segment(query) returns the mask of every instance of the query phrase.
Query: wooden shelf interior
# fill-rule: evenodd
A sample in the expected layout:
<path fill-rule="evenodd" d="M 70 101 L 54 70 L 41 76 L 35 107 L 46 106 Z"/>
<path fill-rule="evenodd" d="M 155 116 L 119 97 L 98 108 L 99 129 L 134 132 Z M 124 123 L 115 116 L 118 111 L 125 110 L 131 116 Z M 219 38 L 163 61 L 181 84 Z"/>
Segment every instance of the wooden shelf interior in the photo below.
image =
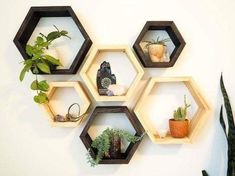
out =
<path fill-rule="evenodd" d="M 130 49 L 126 46 L 121 45 L 119 46 L 102 46 L 94 47 L 84 64 L 82 68 L 80 73 L 82 78 L 96 101 L 126 101 L 133 93 L 138 83 L 143 76 L 144 72 L 142 68 L 134 55 Z M 103 61 L 107 61 L 110 63 L 112 72 L 116 76 L 117 84 L 124 86 L 126 90 L 125 94 L 121 96 L 109 96 L 99 95 L 97 88 L 96 81 L 97 70 L 99 69 L 100 65 Z M 125 65 L 125 69 L 129 69 L 130 74 L 126 75 L 126 73 L 123 69 Z"/>
<path fill-rule="evenodd" d="M 14 39 L 14 42 L 20 52 L 22 56 L 25 60 L 29 58 L 25 50 L 27 43 L 32 44 L 32 41 L 34 41 L 36 36 L 41 32 L 43 33 L 45 32 L 47 33 L 55 30 L 54 25 L 59 24 L 63 27 L 57 26 L 60 30 L 69 30 L 65 27 L 72 27 L 75 29 L 68 31 L 71 36 L 71 41 L 65 42 L 67 40 L 58 39 L 59 41 L 53 48 L 58 49 L 48 53 L 50 54 L 53 53 L 55 57 L 58 55 L 62 61 L 64 67 L 56 69 L 51 69 L 52 74 L 75 74 L 82 63 L 88 51 L 92 44 L 92 42 L 90 38 L 74 12 L 70 6 L 40 6 L 38 7 L 31 7 L 28 12 L 25 18 Z M 63 45 L 67 45 L 62 49 L 58 45 L 58 44 Z M 61 24 L 58 19 L 63 20 Z M 62 56 L 66 57 L 66 59 L 60 57 Z M 41 26 L 38 30 L 38 25 Z"/>
<path fill-rule="evenodd" d="M 91 103 L 83 88 L 82 87 L 80 82 L 53 82 L 51 83 L 50 84 L 50 89 L 48 92 L 48 96 L 49 102 L 42 105 L 43 107 L 46 111 L 48 116 L 47 116 L 50 123 L 53 127 L 75 127 L 79 125 L 83 120 L 86 117 L 87 113 L 86 113 Z M 65 116 L 68 108 L 72 103 L 79 103 L 81 109 L 80 110 L 80 114 L 82 117 L 81 119 L 75 122 L 69 122 L 71 121 L 63 122 L 59 122 L 55 121 L 55 115 L 60 114 Z M 66 109 L 65 113 L 64 111 L 58 108 L 62 108 L 60 107 L 55 107 L 55 105 L 64 105 L 64 102 L 61 102 L 61 100 L 55 99 L 57 91 L 62 90 L 63 90 L 66 89 L 70 91 L 75 91 L 76 95 L 78 96 L 77 98 L 74 97 L 70 98 L 70 101 L 74 98 L 75 99 L 76 99 L 76 102 L 70 102 L 69 103 L 65 109 Z M 59 95 L 64 97 L 68 95 L 68 94 L 64 95 Z M 64 113 L 60 113 L 63 111 Z M 55 102 L 52 101 L 56 100 L 55 101 Z"/>
<path fill-rule="evenodd" d="M 165 144 L 174 144 L 191 143 L 195 138 L 200 131 L 201 126 L 202 126 L 210 112 L 210 107 L 205 99 L 201 94 L 198 87 L 197 87 L 195 83 L 191 77 L 174 77 L 166 78 L 162 77 L 164 78 L 151 78 L 148 83 L 134 110 L 135 113 L 139 119 L 141 123 L 145 129 L 150 138 L 154 143 Z M 170 136 L 169 131 L 165 138 L 160 138 L 158 131 L 161 130 L 156 127 L 155 127 L 152 122 L 147 115 L 147 113 L 143 113 L 144 106 L 148 106 L 148 103 L 154 103 L 152 102 L 147 102 L 148 98 L 150 95 L 153 88 L 156 87 L 156 91 L 157 90 L 160 84 L 164 84 L 165 83 L 183 83 L 186 87 L 186 88 L 194 100 L 197 107 L 197 110 L 193 113 L 191 118 L 189 118 L 190 124 L 189 134 L 187 137 L 183 138 L 174 138 Z M 183 99 L 184 94 L 178 98 Z M 173 108 L 171 113 L 172 113 L 175 108 Z M 166 99 L 165 101 L 171 101 L 167 99 Z M 172 116 L 168 118 L 172 118 Z"/>
<path fill-rule="evenodd" d="M 89 134 L 89 131 L 92 126 L 95 125 L 95 120 L 100 120 L 96 118 L 104 118 L 104 114 L 110 113 L 117 116 L 114 118 L 127 118 L 128 123 L 133 127 L 134 133 L 136 136 L 140 136 L 143 134 L 144 130 L 142 126 L 137 118 L 127 107 L 123 106 L 97 106 L 91 115 L 80 136 L 81 139 L 87 149 L 92 149 L 90 150 L 92 158 L 95 158 L 97 151 L 91 147 L 93 137 Z M 134 143 L 129 143 L 126 148 L 121 155 L 121 158 L 113 159 L 104 158 L 100 163 L 101 164 L 128 164 L 130 160 L 134 154 L 137 149 L 137 148 L 141 141 Z M 119 116 L 116 114 L 121 114 L 122 113 L 126 116 Z M 112 127 L 110 128 L 114 128 L 116 127 Z"/>
<path fill-rule="evenodd" d="M 147 21 L 141 32 L 135 42 L 133 46 L 134 49 L 140 60 L 145 67 L 172 67 L 175 63 L 183 49 L 185 45 L 185 42 L 179 31 L 173 21 Z M 143 41 L 149 41 L 156 40 L 158 35 L 160 37 L 159 40 L 168 38 L 171 40 L 168 42 L 166 42 L 167 49 L 169 54 L 169 61 L 165 62 L 153 62 L 150 58 L 146 48 L 144 48 Z"/>

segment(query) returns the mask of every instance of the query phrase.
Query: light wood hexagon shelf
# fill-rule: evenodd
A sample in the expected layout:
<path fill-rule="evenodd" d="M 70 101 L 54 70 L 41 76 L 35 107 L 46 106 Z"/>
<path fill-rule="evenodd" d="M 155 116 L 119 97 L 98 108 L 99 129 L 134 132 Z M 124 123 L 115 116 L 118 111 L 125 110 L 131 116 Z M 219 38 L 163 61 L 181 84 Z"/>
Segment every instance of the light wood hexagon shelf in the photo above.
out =
<path fill-rule="evenodd" d="M 118 101 L 116 102 L 127 101 L 133 94 L 135 89 L 138 83 L 141 79 L 144 74 L 144 71 L 137 59 L 130 48 L 128 46 L 124 45 L 119 45 L 117 46 L 101 46 L 93 47 L 93 49 L 84 64 L 81 70 L 80 74 L 86 85 L 90 91 L 96 101 L 113 101 L 111 102 Z M 96 84 L 93 83 L 88 73 L 89 70 L 94 61 L 100 52 L 124 52 L 129 60 L 134 69 L 136 73 L 136 74 L 127 91 L 125 95 L 119 96 L 103 96 L 99 95 Z"/>
<path fill-rule="evenodd" d="M 48 115 L 48 119 L 52 127 L 77 127 L 83 120 L 87 115 L 87 113 L 86 113 L 91 103 L 83 88 L 82 87 L 80 82 L 53 82 L 51 83 L 50 84 L 50 88 L 47 94 L 49 101 L 48 103 L 44 103 L 42 106 L 46 111 Z M 82 116 L 81 119 L 75 122 L 69 122 L 71 121 L 65 122 L 58 122 L 54 120 L 56 113 L 53 109 L 53 108 L 50 104 L 50 100 L 53 99 L 53 96 L 57 88 L 73 88 L 81 99 L 82 103 L 82 105 L 80 105 L 80 116 Z"/>
<path fill-rule="evenodd" d="M 205 99 L 201 94 L 197 86 L 194 81 L 191 77 L 166 77 L 159 78 L 155 77 L 150 79 L 142 95 L 138 101 L 134 111 L 141 123 L 145 129 L 152 142 L 159 144 L 175 144 L 192 143 L 197 134 L 198 134 L 206 119 L 210 113 L 210 107 Z M 154 86 L 163 83 L 170 83 L 179 82 L 184 83 L 184 84 L 187 88 L 195 101 L 198 107 L 197 111 L 196 112 L 190 121 L 189 134 L 187 137 L 183 138 L 174 138 L 168 133 L 166 137 L 162 138 L 161 139 L 158 133 L 157 134 L 157 129 L 152 125 L 150 121 L 148 121 L 146 117 L 141 113 L 140 112 L 145 103 L 145 100 L 150 93 Z"/>

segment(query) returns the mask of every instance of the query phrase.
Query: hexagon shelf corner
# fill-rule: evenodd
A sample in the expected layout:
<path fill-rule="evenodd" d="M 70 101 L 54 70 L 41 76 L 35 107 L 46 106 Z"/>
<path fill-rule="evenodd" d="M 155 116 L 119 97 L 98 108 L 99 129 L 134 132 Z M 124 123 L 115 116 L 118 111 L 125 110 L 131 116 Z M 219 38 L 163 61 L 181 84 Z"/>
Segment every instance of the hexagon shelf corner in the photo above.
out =
<path fill-rule="evenodd" d="M 97 107 L 96 107 L 84 128 L 80 136 L 81 139 L 87 150 L 91 148 L 90 153 L 93 158 L 95 158 L 95 152 L 92 148 L 91 146 L 92 142 L 92 138 L 91 137 L 88 133 L 89 130 L 92 125 L 93 121 L 94 121 L 98 114 L 107 113 L 124 113 L 125 115 L 128 119 L 130 123 L 133 127 L 136 133 L 134 134 L 137 136 L 142 136 L 144 132 L 144 129 L 137 118 L 134 113 L 130 112 L 130 110 L 125 106 L 99 106 Z M 141 141 L 137 141 L 139 142 L 129 144 L 125 152 L 121 154 L 121 158 L 115 159 L 107 159 L 105 158 L 101 160 L 100 164 L 128 164 L 138 147 Z"/>
<path fill-rule="evenodd" d="M 116 46 L 102 46 L 94 47 L 84 64 L 81 70 L 80 74 L 86 85 L 90 91 L 96 101 L 127 101 L 128 99 L 133 93 L 138 83 L 141 79 L 144 74 L 143 68 L 141 66 L 133 53 L 129 47 L 124 45 L 120 45 Z M 105 96 L 99 95 L 97 88 L 97 87 L 94 81 L 92 81 L 91 77 L 89 74 L 89 69 L 90 71 L 92 65 L 99 54 L 99 53 L 103 53 L 101 52 L 124 52 L 134 69 L 136 74 L 127 91 L 124 95 L 118 96 Z"/>
<path fill-rule="evenodd" d="M 144 67 L 155 67 L 159 68 L 163 67 L 172 67 L 175 63 L 183 49 L 185 45 L 185 42 L 178 29 L 173 21 L 147 21 L 141 32 L 135 42 L 133 46 L 134 49 Z M 166 56 L 167 61 L 160 61 L 152 60 L 152 58 L 149 54 L 149 50 L 145 50 L 146 46 L 149 46 L 147 45 L 143 45 L 143 42 L 147 42 L 149 41 L 150 43 L 161 39 L 161 40 L 165 41 L 162 37 L 167 37 L 164 39 L 169 39 L 168 43 L 167 45 L 164 41 L 163 44 L 167 46 L 165 51 L 167 51 Z M 154 40 L 151 35 L 156 35 L 157 33 L 157 38 L 156 36 Z M 156 53 L 157 49 L 158 48 L 154 48 L 156 49 L 151 52 Z M 158 50 L 159 52 L 159 47 Z"/>
<path fill-rule="evenodd" d="M 37 7 L 31 7 L 28 12 L 16 35 L 14 39 L 14 42 L 16 46 L 20 52 L 23 58 L 26 60 L 28 59 L 28 56 L 25 50 L 27 43 L 29 40 L 40 20 L 42 18 L 47 17 L 45 18 L 54 17 L 70 17 L 77 27 L 81 34 L 84 39 L 84 41 L 81 46 L 81 47 L 73 59 L 72 63 L 69 68 L 57 69 L 53 69 L 51 70 L 51 74 L 75 74 L 79 68 L 83 61 L 92 44 L 92 42 L 90 38 L 79 20 L 73 10 L 70 6 L 39 6 Z M 46 74 L 44 73 L 39 73 L 42 74 Z"/>
<path fill-rule="evenodd" d="M 44 108 L 48 115 L 48 119 L 52 127 L 75 127 L 79 125 L 87 115 L 86 113 L 91 103 L 83 88 L 82 87 L 80 82 L 53 82 L 51 83 L 50 84 L 50 89 L 47 94 L 48 96 L 49 102 L 47 103 L 42 104 L 43 109 Z M 57 88 L 74 88 L 75 91 L 81 99 L 82 104 L 80 107 L 80 114 L 81 118 L 78 121 L 74 122 L 69 121 L 67 122 L 59 122 L 55 121 L 55 117 L 56 113 L 53 108 L 54 107 L 50 104 L 50 100 L 52 100 L 55 92 Z"/>
<path fill-rule="evenodd" d="M 202 126 L 210 112 L 210 107 L 207 102 L 201 94 L 198 88 L 195 83 L 191 77 L 182 77 L 156 78 L 156 77 L 150 79 L 147 85 L 134 110 L 135 113 L 138 118 L 146 131 L 152 142 L 160 144 L 177 144 L 188 143 L 192 143 L 192 142 L 198 134 L 200 130 L 201 125 Z M 163 83 L 178 83 L 178 82 L 184 84 L 192 96 L 196 103 L 198 107 L 198 108 L 192 119 L 190 121 L 189 134 L 187 137 L 183 138 L 174 138 L 169 134 L 165 137 L 164 138 L 160 138 L 158 132 L 157 134 L 157 129 L 156 129 L 148 123 L 146 117 L 141 113 L 141 109 L 144 105 L 145 104 L 145 100 L 151 92 L 151 91 L 155 85 Z"/>

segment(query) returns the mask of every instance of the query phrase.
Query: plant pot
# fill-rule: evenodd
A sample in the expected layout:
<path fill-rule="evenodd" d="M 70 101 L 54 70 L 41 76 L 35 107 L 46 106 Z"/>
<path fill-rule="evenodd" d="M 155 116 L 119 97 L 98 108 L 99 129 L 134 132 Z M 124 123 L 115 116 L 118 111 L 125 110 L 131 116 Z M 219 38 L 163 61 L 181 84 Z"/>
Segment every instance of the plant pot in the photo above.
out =
<path fill-rule="evenodd" d="M 187 119 L 183 121 L 177 121 L 173 119 L 170 119 L 169 121 L 169 125 L 171 136 L 175 138 L 183 138 L 187 136 L 188 136 L 189 130 L 189 121 Z"/>
<path fill-rule="evenodd" d="M 148 48 L 148 52 L 150 57 L 153 63 L 154 62 L 162 62 L 163 60 L 163 58 L 166 48 L 164 45 L 158 44 L 151 44 L 153 45 L 149 45 Z"/>
<path fill-rule="evenodd" d="M 115 158 L 113 159 L 117 158 L 121 158 L 121 138 L 119 137 L 113 137 L 110 142 L 111 143 L 109 151 L 109 157 L 111 158 Z"/>

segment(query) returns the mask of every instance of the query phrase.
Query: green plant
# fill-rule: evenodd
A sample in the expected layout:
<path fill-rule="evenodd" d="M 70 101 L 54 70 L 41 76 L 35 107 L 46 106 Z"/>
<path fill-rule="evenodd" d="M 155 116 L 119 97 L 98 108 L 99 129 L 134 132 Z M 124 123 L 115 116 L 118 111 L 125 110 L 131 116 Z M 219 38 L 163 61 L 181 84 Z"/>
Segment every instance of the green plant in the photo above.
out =
<path fill-rule="evenodd" d="M 91 150 L 90 152 L 91 149 L 88 150 L 87 157 L 88 163 L 93 167 L 97 165 L 106 155 L 108 155 L 110 147 L 111 147 L 111 140 L 116 137 L 127 140 L 129 142 L 134 143 L 138 141 L 142 138 L 142 136 L 140 137 L 132 135 L 128 132 L 123 130 L 117 129 L 112 129 L 106 128 L 102 133 L 102 134 L 95 138 L 91 145 L 92 148 L 97 150 L 96 156 L 95 159 L 92 158 L 90 154 Z"/>
<path fill-rule="evenodd" d="M 173 114 L 174 120 L 179 121 L 184 121 L 187 115 L 187 109 L 192 105 L 188 104 L 187 105 L 186 99 L 186 95 L 184 95 L 184 107 L 178 107 L 176 111 L 175 109 Z"/>
<path fill-rule="evenodd" d="M 71 39 L 67 34 L 69 33 L 68 32 L 64 30 L 60 31 L 55 25 L 53 26 L 57 29 L 56 30 L 51 32 L 46 36 L 44 34 L 40 33 L 40 34 L 36 39 L 34 45 L 26 45 L 26 52 L 29 58 L 23 62 L 24 67 L 23 68 L 21 72 L 19 78 L 22 82 L 24 78 L 26 73 L 30 70 L 36 75 L 36 79 L 31 83 L 31 89 L 36 91 L 37 93 L 38 94 L 34 96 L 34 101 L 39 104 L 44 103 L 48 101 L 48 98 L 46 94 L 49 88 L 49 86 L 46 80 L 40 81 L 38 79 L 38 75 L 40 71 L 44 73 L 50 74 L 51 72 L 51 67 L 54 66 L 62 66 L 61 62 L 57 59 L 50 55 L 45 54 L 44 50 L 48 49 L 51 44 L 54 40 L 63 36 L 68 38 Z"/>
<path fill-rule="evenodd" d="M 228 126 L 228 134 L 226 131 L 226 127 L 225 122 L 223 116 L 223 105 L 221 106 L 220 115 L 220 123 L 224 131 L 227 141 L 228 147 L 227 154 L 228 158 L 227 165 L 228 166 L 227 171 L 227 176 L 235 176 L 235 127 L 234 122 L 233 113 L 230 102 L 223 80 L 223 76 L 221 75 L 220 83 L 221 91 L 223 96 L 225 109 L 226 111 Z"/>
<path fill-rule="evenodd" d="M 154 39 L 150 41 L 142 41 L 148 43 L 144 46 L 147 48 L 151 45 L 157 44 L 165 46 L 167 45 L 165 43 L 170 41 L 170 38 L 160 39 L 160 38 L 158 35 L 156 40 L 154 40 Z"/>
<path fill-rule="evenodd" d="M 205 170 L 202 171 L 202 176 L 209 176 Z"/>

